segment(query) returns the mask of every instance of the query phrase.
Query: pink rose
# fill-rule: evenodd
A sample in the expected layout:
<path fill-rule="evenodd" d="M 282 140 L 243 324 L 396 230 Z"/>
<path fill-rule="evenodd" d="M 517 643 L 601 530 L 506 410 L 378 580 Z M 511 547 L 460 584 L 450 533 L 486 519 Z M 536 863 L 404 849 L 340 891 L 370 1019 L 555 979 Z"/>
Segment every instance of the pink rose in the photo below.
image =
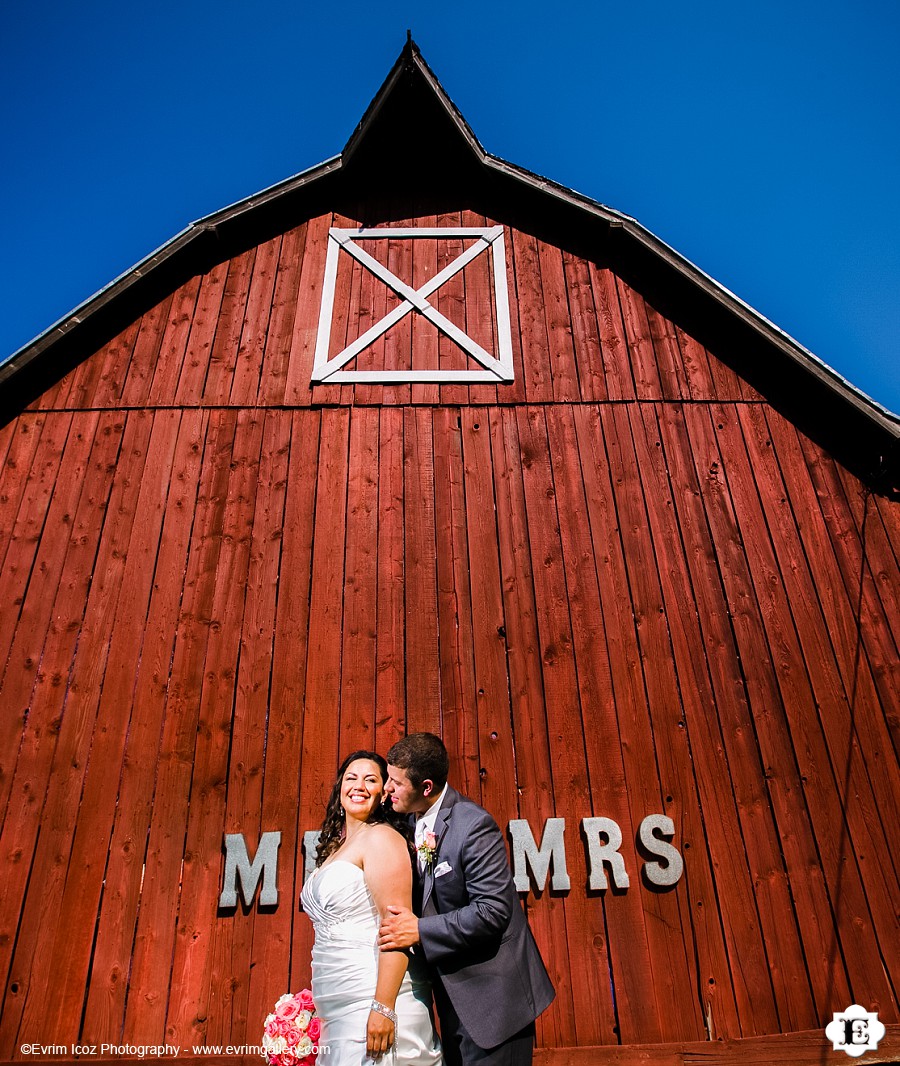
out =
<path fill-rule="evenodd" d="M 315 1015 L 311 1020 L 307 1030 L 308 1035 L 313 1042 L 313 1043 L 317 1043 L 321 1033 L 321 1024 L 320 1019 Z"/>
<path fill-rule="evenodd" d="M 276 1013 L 279 1018 L 287 1020 L 293 1020 L 299 1013 L 302 1008 L 298 1002 L 296 996 L 276 1009 Z"/>
<path fill-rule="evenodd" d="M 432 850 L 435 849 L 437 843 L 436 836 L 432 831 L 426 831 L 424 835 L 424 842 L 426 847 Z"/>
<path fill-rule="evenodd" d="M 315 1005 L 311 991 L 308 989 L 304 989 L 295 994 L 295 999 L 299 1004 L 299 1008 L 311 1011 L 315 1009 Z"/>

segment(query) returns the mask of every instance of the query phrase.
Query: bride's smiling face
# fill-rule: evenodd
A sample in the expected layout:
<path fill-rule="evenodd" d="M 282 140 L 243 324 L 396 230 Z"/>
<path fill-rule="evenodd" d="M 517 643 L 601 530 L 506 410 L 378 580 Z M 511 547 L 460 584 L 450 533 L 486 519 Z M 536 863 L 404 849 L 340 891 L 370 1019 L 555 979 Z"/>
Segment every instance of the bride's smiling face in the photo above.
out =
<path fill-rule="evenodd" d="M 349 764 L 344 773 L 341 786 L 341 804 L 348 818 L 366 821 L 382 802 L 384 797 L 384 783 L 381 771 L 377 763 L 367 759 L 359 759 Z"/>

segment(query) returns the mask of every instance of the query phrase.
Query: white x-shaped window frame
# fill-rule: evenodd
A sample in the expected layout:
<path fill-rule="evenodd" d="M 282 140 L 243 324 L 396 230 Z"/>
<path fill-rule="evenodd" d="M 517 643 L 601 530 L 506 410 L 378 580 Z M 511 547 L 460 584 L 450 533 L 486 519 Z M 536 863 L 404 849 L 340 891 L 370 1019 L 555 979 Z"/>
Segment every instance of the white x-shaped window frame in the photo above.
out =
<path fill-rule="evenodd" d="M 330 229 L 313 370 L 311 380 L 313 384 L 358 382 L 375 383 L 477 382 L 508 383 L 514 380 L 503 226 L 492 227 L 430 228 L 397 227 L 393 228 Z M 430 369 L 393 370 L 343 370 L 345 365 L 405 316 L 414 311 L 421 314 L 479 363 L 483 369 L 438 370 Z M 328 358 L 339 253 L 343 248 L 402 298 L 402 302 L 331 359 Z M 492 258 L 497 329 L 497 356 L 492 355 L 428 302 L 428 297 L 469 263 L 488 249 L 492 250 Z M 474 243 L 418 290 L 404 282 L 355 242 L 364 239 L 444 239 L 449 238 L 475 238 Z"/>

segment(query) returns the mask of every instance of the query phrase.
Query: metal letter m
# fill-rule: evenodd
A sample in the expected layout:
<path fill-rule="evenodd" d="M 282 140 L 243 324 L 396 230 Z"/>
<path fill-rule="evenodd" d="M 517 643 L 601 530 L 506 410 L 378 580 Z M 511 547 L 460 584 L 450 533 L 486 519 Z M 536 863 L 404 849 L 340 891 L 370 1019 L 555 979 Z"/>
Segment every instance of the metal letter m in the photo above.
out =
<path fill-rule="evenodd" d="M 219 908 L 233 908 L 237 906 L 238 885 L 244 904 L 250 906 L 261 879 L 263 883 L 258 902 L 264 906 L 273 906 L 278 904 L 277 873 L 277 858 L 281 835 L 280 831 L 263 833 L 254 859 L 251 865 L 243 834 L 225 834 L 225 867 L 222 892 L 219 901 Z"/>

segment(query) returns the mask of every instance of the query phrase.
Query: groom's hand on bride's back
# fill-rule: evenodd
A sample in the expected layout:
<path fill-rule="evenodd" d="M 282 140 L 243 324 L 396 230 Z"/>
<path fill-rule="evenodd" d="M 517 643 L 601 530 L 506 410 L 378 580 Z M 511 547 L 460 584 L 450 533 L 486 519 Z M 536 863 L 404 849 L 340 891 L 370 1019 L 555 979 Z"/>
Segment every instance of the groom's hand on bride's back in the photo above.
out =
<path fill-rule="evenodd" d="M 395 906 L 388 906 L 386 915 L 382 919 L 379 936 L 379 946 L 383 951 L 402 950 L 413 946 L 419 943 L 418 919 L 412 911 L 407 908 Z"/>

